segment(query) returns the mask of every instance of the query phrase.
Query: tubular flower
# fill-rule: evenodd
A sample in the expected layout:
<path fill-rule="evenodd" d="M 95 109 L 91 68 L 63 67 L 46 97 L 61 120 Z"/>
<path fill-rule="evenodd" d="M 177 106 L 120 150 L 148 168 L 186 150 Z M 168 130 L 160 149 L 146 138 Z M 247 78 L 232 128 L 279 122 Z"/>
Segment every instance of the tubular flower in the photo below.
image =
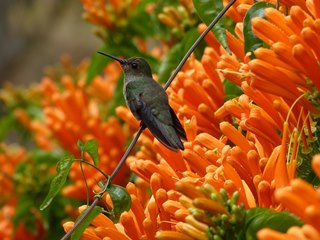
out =
<path fill-rule="evenodd" d="M 14 182 L 15 173 L 17 165 L 21 163 L 25 158 L 26 154 L 26 150 L 21 148 L 13 148 L 8 146 L 4 144 L 0 144 L 0 150 L 1 148 L 0 157 L 1 170 L 0 173 L 0 203 L 1 207 L 0 212 L 0 238 L 5 240 L 14 239 L 22 239 L 26 238 L 31 239 L 38 239 L 44 236 L 45 234 L 41 221 L 37 222 L 36 231 L 32 232 L 28 231 L 26 224 L 21 221 L 18 226 L 14 226 L 14 217 L 16 212 L 18 199 L 15 194 L 11 194 L 19 189 L 15 189 Z"/>
<path fill-rule="evenodd" d="M 265 11 L 266 20 L 261 18 L 254 18 L 252 21 L 253 30 L 255 34 L 268 44 L 271 45 L 271 49 L 259 48 L 254 51 L 256 59 L 250 60 L 248 55 L 244 57 L 239 53 L 236 54 L 238 59 L 244 61 L 239 63 L 237 59 L 227 54 L 215 42 L 212 34 L 207 36 L 206 40 L 212 49 L 220 59 L 217 63 L 217 67 L 223 76 L 239 86 L 248 97 L 256 104 L 262 108 L 259 112 L 265 116 L 268 123 L 264 126 L 275 129 L 268 134 L 276 133 L 272 136 L 278 135 L 275 131 L 282 131 L 282 126 L 285 119 L 290 119 L 289 124 L 289 132 L 293 132 L 296 127 L 302 135 L 302 140 L 306 149 L 308 148 L 306 139 L 312 139 L 312 121 L 308 112 L 318 113 L 318 106 L 319 76 L 315 74 L 320 71 L 318 66 L 319 62 L 319 57 L 318 50 L 315 44 L 318 40 L 310 31 L 316 31 L 317 27 L 317 13 L 313 10 L 317 5 L 317 1 L 308 1 L 308 6 L 309 12 L 304 12 L 299 6 L 293 6 L 290 10 L 288 16 L 284 16 L 281 12 L 273 8 L 267 8 Z M 222 119 L 227 116 L 235 116 L 238 112 L 237 119 L 245 117 L 241 111 L 235 112 L 235 108 L 228 110 L 233 105 L 232 100 L 227 102 L 215 114 L 217 118 Z M 240 22 L 236 27 L 235 31 L 239 39 L 242 39 L 242 28 Z M 255 123 L 246 119 L 245 122 L 241 119 L 240 126 L 246 130 L 249 126 L 244 123 Z M 231 51 L 236 52 L 231 46 L 240 46 L 235 44 L 231 44 L 231 38 L 229 36 L 228 41 Z M 307 133 L 303 132 L 305 128 L 308 129 Z"/>
<path fill-rule="evenodd" d="M 1 197 L 0 204 L 14 204 L 15 200 L 12 196 L 11 192 L 14 191 L 13 174 L 14 176 L 16 166 L 23 160 L 26 154 L 25 150 L 21 148 L 17 149 L 14 149 L 4 144 L 0 144 L 0 163 L 2 167 L 1 166 L 0 177 L 0 195 Z"/>
<path fill-rule="evenodd" d="M 107 64 L 104 70 L 104 75 L 102 76 L 99 75 L 95 77 L 92 81 L 90 85 L 89 92 L 90 96 L 95 96 L 93 97 L 97 98 L 102 101 L 107 102 L 111 100 L 113 96 L 116 85 L 121 73 L 121 70 L 120 65 L 114 62 L 110 62 L 112 63 Z"/>
<path fill-rule="evenodd" d="M 194 9 L 193 2 L 189 0 L 181 0 L 179 1 L 180 5 L 173 7 L 175 6 L 167 6 L 163 8 L 162 12 L 158 14 L 158 19 L 164 24 L 171 28 L 171 32 L 174 37 L 179 37 L 177 38 L 181 39 L 186 31 L 186 30 L 190 29 L 190 27 L 194 26 L 197 24 L 198 20 L 197 16 L 195 14 Z"/>
<path fill-rule="evenodd" d="M 185 225 L 186 218 L 191 214 L 187 212 L 192 199 L 201 198 L 193 203 L 197 206 L 204 206 L 207 200 L 201 199 L 206 196 L 194 188 L 207 182 L 219 191 L 223 188 L 230 197 L 237 190 L 237 199 L 242 203 L 244 208 L 251 208 L 256 206 L 267 207 L 279 207 L 272 196 L 276 186 L 286 185 L 289 180 L 289 173 L 285 174 L 286 178 L 276 172 L 283 171 L 280 159 L 282 155 L 281 139 L 276 141 L 274 150 L 267 154 L 260 142 L 253 137 L 254 133 L 248 133 L 251 137 L 245 137 L 228 122 L 220 123 L 220 129 L 226 137 L 219 140 L 207 133 L 194 134 L 194 140 L 185 144 L 186 149 L 182 154 L 169 151 L 148 134 L 144 134 L 139 141 L 141 148 L 135 155 L 128 158 L 127 163 L 132 171 L 150 186 L 152 194 L 150 200 L 143 204 L 145 217 L 149 216 L 147 212 L 155 204 L 156 211 L 155 216 L 150 215 L 150 220 L 145 220 L 142 225 L 153 232 L 149 232 L 145 229 L 141 232 L 141 228 L 132 224 L 124 225 L 125 231 L 130 231 L 130 237 L 138 235 L 156 236 L 160 239 L 167 237 L 187 237 L 192 238 L 193 234 L 204 237 L 204 232 L 194 231 L 193 226 Z M 195 122 L 191 123 L 185 122 L 187 133 L 197 132 L 198 127 Z M 125 219 L 142 219 L 141 214 L 136 211 L 132 213 L 124 213 Z M 193 187 L 187 187 L 188 191 L 179 188 L 180 184 Z M 236 147 L 231 147 L 226 144 L 228 138 Z M 181 193 L 185 195 L 191 200 L 187 201 L 181 197 Z M 152 227 L 149 224 L 161 221 Z M 167 232 L 176 229 L 179 233 Z M 168 223 L 171 221 L 177 222 L 177 225 Z M 223 207 L 217 207 L 218 211 L 222 211 Z M 155 235 L 158 228 L 162 230 Z M 135 191 L 129 190 L 130 194 Z M 134 225 L 136 229 L 131 229 Z M 211 222 L 207 219 L 206 223 Z M 206 224 L 205 229 L 209 228 Z"/>
<path fill-rule="evenodd" d="M 180 72 L 168 90 L 168 93 L 170 104 L 177 113 L 180 119 L 190 119 L 194 116 L 198 126 L 198 130 L 202 132 L 207 132 L 217 137 L 219 133 L 218 123 L 214 117 L 213 113 L 222 105 L 224 96 L 224 91 L 221 80 L 216 72 L 212 70 L 215 66 L 215 62 L 211 60 L 209 56 L 211 52 L 206 50 L 201 64 L 201 62 L 192 57 L 188 60 L 184 68 L 184 71 Z M 214 92 L 218 93 L 214 95 L 210 93 Z"/>
<path fill-rule="evenodd" d="M 215 237 L 215 239 L 225 239 L 228 235 L 231 236 L 236 237 L 236 232 L 240 232 L 241 226 L 244 220 L 244 205 L 238 205 L 239 194 L 235 191 L 229 200 L 229 194 L 222 187 L 219 192 L 209 184 L 205 184 L 197 187 L 193 184 L 182 181 L 176 183 L 177 190 L 182 194 L 179 199 L 180 204 L 188 210 L 188 214 L 182 219 L 177 219 L 179 221 L 174 227 L 175 232 L 171 232 L 172 236 L 176 236 L 178 237 L 182 234 L 186 235 L 186 239 L 197 239 L 201 240 Z M 169 232 L 161 230 L 157 232 L 156 239 L 165 239 Z M 169 200 L 164 205 L 173 205 Z"/>
<path fill-rule="evenodd" d="M 138 0 L 126 1 L 122 1 L 122 2 L 114 0 L 106 2 L 105 0 L 81 0 L 85 11 L 83 15 L 84 19 L 94 24 L 99 25 L 106 27 L 111 30 L 115 30 L 118 25 L 124 24 L 124 22 L 130 13 L 132 13 L 140 1 Z"/>
<path fill-rule="evenodd" d="M 0 179 L 0 202 L 1 206 L 0 215 L 0 235 L 1 239 L 12 239 L 15 233 L 14 229 L 14 225 L 12 219 L 15 213 L 15 209 L 17 200 L 15 196 L 11 194 L 14 190 L 13 179 L 14 174 L 16 165 L 21 162 L 21 161 L 25 156 L 25 149 L 19 149 L 13 152 L 7 145 L 1 144 L 0 162 L 2 167 L 1 166 Z"/>
<path fill-rule="evenodd" d="M 271 235 L 273 239 L 277 240 L 284 239 L 313 239 L 315 240 L 320 238 L 320 211 L 319 190 L 318 188 L 316 189 L 310 184 L 300 179 L 295 179 L 291 181 L 289 186 L 280 189 L 275 192 L 275 197 L 278 202 L 286 209 L 293 213 L 306 223 L 301 227 L 292 227 L 288 229 L 287 233 L 280 233 L 274 230 L 268 229 L 259 230 L 258 237 L 260 240 L 269 239 Z M 312 161 L 312 166 L 318 177 L 320 177 L 320 154 L 315 155 Z"/>
<path fill-rule="evenodd" d="M 243 26 L 241 22 L 236 24 L 235 32 L 238 39 L 227 33 L 227 38 L 230 48 L 234 54 L 231 56 L 224 51 L 215 39 L 212 33 L 208 34 L 205 39 L 213 52 L 210 56 L 213 61 L 217 61 L 216 65 L 220 73 L 226 78 L 241 87 L 245 94 L 255 101 L 263 102 L 253 95 L 252 97 L 253 89 L 257 95 L 261 90 L 264 96 L 264 105 L 266 105 L 266 93 L 271 104 L 282 102 L 288 108 L 293 107 L 292 111 L 294 115 L 295 119 L 299 119 L 300 109 L 303 108 L 303 115 L 307 116 L 307 111 L 318 112 L 315 107 L 319 106 L 318 100 L 319 82 L 319 66 L 319 57 L 317 45 L 320 41 L 317 37 L 318 22 L 317 1 L 307 1 L 303 8 L 296 6 L 291 7 L 288 16 L 273 8 L 269 8 L 265 10 L 265 16 L 267 20 L 260 18 L 256 18 L 252 19 L 252 25 L 254 33 L 266 43 L 271 46 L 271 49 L 259 48 L 254 51 L 256 58 L 251 60 L 238 50 L 243 49 Z M 273 111 L 272 115 L 275 116 L 277 111 Z M 288 112 L 284 112 L 282 107 L 283 114 L 288 115 Z M 204 28 L 202 27 L 198 29 L 202 32 Z M 243 60 L 240 63 L 238 59 Z"/>
<path fill-rule="evenodd" d="M 138 183 L 128 183 L 127 189 L 131 196 L 133 205 L 130 211 L 121 214 L 119 223 L 113 225 L 105 220 L 93 223 L 87 230 L 87 239 L 113 238 L 109 234 L 114 234 L 121 239 L 205 239 L 209 236 L 218 236 L 222 238 L 226 235 L 227 226 L 236 222 L 241 223 L 244 210 L 257 207 L 270 208 L 276 211 L 289 210 L 307 223 L 302 230 L 317 236 L 314 230 L 318 228 L 317 190 L 312 189 L 301 180 L 296 180 L 296 173 L 302 141 L 305 151 L 310 151 L 309 144 L 317 133 L 314 129 L 313 114 L 318 113 L 319 106 L 317 100 L 319 80 L 317 74 L 319 61 L 314 42 L 314 34 L 307 35 L 313 40 L 308 44 L 301 31 L 308 25 L 310 29 L 304 30 L 305 34 L 310 30 L 318 31 L 318 2 L 306 0 L 305 7 L 292 6 L 287 17 L 275 9 L 266 9 L 266 19 L 258 18 L 252 19 L 253 30 L 265 43 L 270 44 L 271 49 L 259 48 L 254 51 L 255 59 L 244 53 L 244 41 L 241 21 L 250 3 L 241 3 L 231 10 L 240 12 L 235 18 L 239 19 L 235 29 L 236 37 L 227 31 L 227 40 L 232 54 L 227 53 L 220 45 L 211 32 L 204 38 L 208 44 L 200 61 L 192 56 L 167 91 L 170 104 L 177 113 L 186 130 L 188 142 L 184 142 L 185 150 L 176 153 L 169 150 L 152 137 L 149 131 L 145 130 L 138 141 L 139 149 L 127 159 L 127 164 L 145 188 L 149 188 L 150 195 L 143 194 Z M 244 93 L 240 96 L 224 102 L 225 93 L 222 83 L 224 77 L 239 86 Z M 126 107 L 118 107 L 115 112 L 127 125 L 132 133 L 140 126 Z M 311 197 L 307 199 L 299 199 L 296 194 L 301 194 L 303 188 Z M 262 230 L 259 237 L 277 235 L 270 230 Z M 69 222 L 63 226 L 69 230 L 73 223 Z M 284 5 L 289 6 L 297 3 L 286 1 Z M 202 23 L 198 28 L 201 33 L 205 29 Z M 319 174 L 318 166 L 313 168 Z M 111 202 L 107 195 L 105 202 Z M 265 31 L 266 26 L 272 30 Z M 297 56 L 304 57 L 302 61 Z"/>
<path fill-rule="evenodd" d="M 312 102 L 312 93 L 320 91 L 319 78 L 320 80 L 319 57 L 317 43 L 320 43 L 320 39 L 316 38 L 316 21 L 317 15 L 310 15 L 297 6 L 293 6 L 290 10 L 288 16 L 284 16 L 282 13 L 272 8 L 265 9 L 265 15 L 267 19 L 257 18 L 252 19 L 253 30 L 256 35 L 272 47 L 270 50 L 262 49 L 255 50 L 256 59 L 250 61 L 248 64 L 251 74 L 251 85 L 260 90 L 268 91 L 269 93 L 280 96 L 291 106 L 293 102 L 303 94 L 307 94 Z M 312 104 L 304 97 L 299 100 L 297 107 L 303 106 L 307 111 L 317 112 Z M 263 82 L 267 82 L 270 85 L 269 90 L 265 89 Z M 277 67 L 271 67 L 277 62 Z M 264 31 L 268 28 L 268 32 Z"/>
<path fill-rule="evenodd" d="M 92 86 L 87 90 L 84 86 L 84 82 L 82 78 L 76 84 L 70 75 L 63 76 L 61 80 L 62 84 L 62 90 L 49 78 L 44 78 L 40 86 L 40 90 L 43 95 L 43 108 L 45 123 L 43 128 L 50 132 L 51 145 L 55 138 L 61 146 L 78 158 L 81 154 L 76 144 L 78 140 L 85 141 L 92 139 L 96 139 L 99 145 L 99 166 L 105 173 L 110 174 L 125 151 L 124 147 L 127 137 L 120 123 L 112 116 L 105 121 L 101 120 L 104 114 L 100 109 L 100 104 L 107 98 L 111 97 L 110 93 L 113 91 L 116 83 L 115 79 L 119 76 L 120 70 L 116 65 L 111 64 L 106 67 L 104 78 L 96 77 L 93 81 Z M 64 194 L 70 197 L 81 199 L 86 199 L 85 186 L 79 165 L 75 164 L 71 167 L 70 177 L 75 183 L 64 188 Z M 85 175 L 88 181 L 89 188 L 92 189 L 103 176 L 92 168 L 88 166 L 83 166 Z M 124 168 L 116 179 L 119 182 L 125 181 L 127 174 L 127 169 Z M 31 121 L 30 126 L 32 126 L 37 122 Z M 78 73 L 81 78 L 82 72 Z"/>
<path fill-rule="evenodd" d="M 35 142 L 39 148 L 47 150 L 52 150 L 53 148 L 53 144 L 51 140 L 50 142 L 51 132 L 45 124 L 44 124 L 39 120 L 32 120 L 24 109 L 20 108 L 19 108 L 15 110 L 15 116 L 20 123 L 33 134 L 33 135 Z"/>

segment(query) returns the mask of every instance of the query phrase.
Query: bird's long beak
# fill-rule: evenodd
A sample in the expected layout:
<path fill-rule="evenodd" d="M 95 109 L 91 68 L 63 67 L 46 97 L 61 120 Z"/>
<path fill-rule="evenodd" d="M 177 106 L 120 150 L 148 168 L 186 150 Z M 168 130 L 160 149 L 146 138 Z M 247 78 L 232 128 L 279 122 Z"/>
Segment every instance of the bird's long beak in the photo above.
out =
<path fill-rule="evenodd" d="M 121 65 L 126 63 L 125 59 L 122 59 L 109 54 L 98 51 L 98 53 L 111 58 L 119 62 L 120 62 Z"/>

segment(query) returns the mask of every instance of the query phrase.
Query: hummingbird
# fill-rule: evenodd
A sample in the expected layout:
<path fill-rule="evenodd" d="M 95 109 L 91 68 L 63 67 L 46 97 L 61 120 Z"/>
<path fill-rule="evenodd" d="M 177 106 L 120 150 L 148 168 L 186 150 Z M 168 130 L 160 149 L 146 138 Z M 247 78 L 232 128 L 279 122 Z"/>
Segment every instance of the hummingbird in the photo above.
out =
<path fill-rule="evenodd" d="M 179 149 L 184 150 L 184 146 L 181 140 L 186 140 L 186 133 L 174 111 L 170 106 L 168 101 L 168 97 L 163 87 L 153 79 L 151 68 L 147 61 L 143 58 L 139 57 L 133 57 L 126 59 L 122 59 L 103 52 L 97 52 L 103 55 L 113 59 L 119 62 L 124 72 L 124 79 L 123 94 L 128 107 L 136 119 L 141 121 L 141 126 L 148 128 L 156 139 L 170 150 L 177 152 Z"/>

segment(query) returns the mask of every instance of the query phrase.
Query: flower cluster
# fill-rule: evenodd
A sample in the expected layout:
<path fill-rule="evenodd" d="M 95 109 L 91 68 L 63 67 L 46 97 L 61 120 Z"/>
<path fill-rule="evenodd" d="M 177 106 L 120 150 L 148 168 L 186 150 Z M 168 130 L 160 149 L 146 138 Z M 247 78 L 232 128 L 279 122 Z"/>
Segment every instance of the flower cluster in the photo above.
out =
<path fill-rule="evenodd" d="M 82 234 L 82 239 L 216 239 L 237 238 L 246 230 L 249 210 L 266 208 L 273 213 L 287 212 L 300 223 L 280 233 L 277 229 L 265 228 L 257 232 L 257 239 L 320 239 L 320 208 L 318 183 L 320 175 L 319 145 L 316 141 L 319 135 L 320 49 L 320 0 L 285 0 L 276 8 L 263 8 L 263 17 L 250 18 L 251 34 L 255 36 L 259 47 L 247 52 L 246 16 L 253 5 L 252 1 L 237 1 L 226 14 L 235 24 L 233 29 L 226 30 L 226 40 L 230 50 L 223 49 L 213 32 L 209 32 L 205 38 L 207 45 L 199 58 L 198 53 L 190 57 L 167 91 L 170 105 L 174 109 L 186 132 L 188 140 L 184 142 L 185 151 L 172 152 L 153 137 L 149 130 L 145 129 L 138 141 L 137 146 L 127 159 L 126 164 L 115 177 L 114 183 L 125 185 L 132 202 L 131 209 L 121 214 L 117 223 L 113 222 L 105 214 L 99 214 Z M 14 114 L 21 124 L 32 133 L 38 147 L 49 152 L 59 148 L 77 157 L 81 155 L 76 142 L 96 139 L 99 144 L 99 169 L 107 174 L 111 173 L 122 156 L 129 138 L 139 127 L 139 123 L 125 106 L 119 106 L 114 109 L 116 116 L 110 115 L 110 103 L 118 92 L 116 85 L 122 73 L 118 63 L 110 63 L 103 69 L 103 75 L 95 76 L 87 87 L 85 80 L 88 76 L 88 65 L 85 61 L 76 70 L 66 71 L 58 76 L 46 76 L 37 88 L 37 94 L 41 96 L 42 118 L 34 118 L 21 108 L 15 109 Z M 137 26 L 127 35 L 116 38 L 117 30 L 122 33 L 132 19 L 139 19 L 135 14 L 142 9 L 158 14 L 156 19 L 183 35 L 187 29 L 197 23 L 192 1 L 179 1 L 180 6 L 167 6 L 160 11 L 155 3 L 140 6 L 140 1 L 126 1 L 82 0 L 85 19 L 115 34 L 112 44 L 124 44 L 125 36 L 132 36 L 135 41 L 133 52 L 147 53 L 146 32 Z M 88 165 L 73 164 L 69 174 L 71 184 L 63 188 L 63 194 L 74 199 L 85 200 L 87 186 L 93 199 L 93 190 L 98 190 L 98 182 L 104 178 L 97 170 Z M 6 189 L 12 189 L 12 183 L 6 176 L 12 176 L 19 154 L 8 161 L 8 154 L 0 155 L 0 161 L 4 166 L 0 184 Z M 2 195 L 11 208 L 3 208 L 0 214 L 0 230 L 12 223 L 5 221 L 6 214 L 13 215 L 14 200 L 5 191 Z M 163 58 L 162 50 L 170 55 L 170 46 L 176 43 L 164 43 L 162 38 L 162 46 L 151 47 L 155 50 L 150 58 Z M 107 193 L 101 200 L 101 205 L 112 206 L 111 196 Z M 62 226 L 67 233 L 74 225 L 74 221 L 67 221 Z M 298 174 L 305 169 L 311 173 L 312 179 Z M 202 23 L 196 27 L 201 34 L 207 27 Z M 88 206 L 81 206 L 78 213 L 83 212 Z M 128 183 L 129 174 L 132 174 L 132 182 Z M 238 93 L 230 93 L 229 86 Z M 84 157 L 91 162 L 89 155 Z M 143 38 L 136 33 L 143 33 Z"/>
<path fill-rule="evenodd" d="M 90 91 L 95 94 L 96 98 L 91 98 L 89 93 L 84 89 L 84 79 L 80 79 L 77 83 L 73 82 L 70 76 L 63 76 L 61 80 L 63 85 L 63 91 L 60 91 L 50 79 L 46 78 L 43 80 L 40 86 L 44 96 L 43 105 L 46 126 L 51 132 L 54 138 L 58 140 L 60 145 L 75 156 L 80 157 L 80 152 L 77 146 L 77 140 L 86 141 L 92 139 L 96 139 L 99 143 L 99 168 L 107 174 L 110 174 L 120 159 L 124 152 L 124 147 L 127 137 L 122 127 L 116 118 L 110 117 L 105 121 L 102 120 L 103 116 L 100 109 L 99 103 L 103 100 L 110 98 L 110 92 L 112 92 L 116 83 L 114 79 L 119 76 L 120 69 L 113 65 L 106 68 L 106 74 L 104 79 L 97 77 L 93 81 Z M 64 189 L 64 195 L 78 199 L 86 198 L 83 194 L 86 188 L 80 169 L 78 165 L 74 165 L 71 170 L 69 176 L 75 183 L 69 186 Z M 88 166 L 83 166 L 85 176 L 88 180 L 88 186 L 91 190 L 96 185 L 98 181 L 103 179 L 102 175 L 94 169 Z M 124 167 L 115 180 L 117 183 L 125 182 L 127 177 L 127 171 Z"/>
<path fill-rule="evenodd" d="M 277 211 L 289 210 L 307 223 L 301 229 L 307 235 L 312 231 L 314 239 L 318 236 L 317 193 L 309 184 L 296 178 L 297 163 L 302 147 L 306 153 L 316 134 L 314 127 L 316 123 L 312 114 L 318 114 L 317 94 L 319 90 L 318 73 L 319 56 L 317 46 L 318 17 L 316 7 L 319 1 L 307 1 L 306 5 L 300 6 L 293 3 L 283 3 L 290 8 L 288 16 L 273 8 L 266 8 L 264 18 L 257 17 L 252 19 L 252 31 L 271 48 L 260 47 L 253 52 L 254 57 L 244 53 L 244 38 L 242 18 L 249 8 L 245 3 L 232 8 L 238 13 L 232 17 L 237 23 L 235 29 L 236 37 L 227 31 L 227 40 L 232 54 L 225 52 L 211 32 L 205 37 L 208 44 L 200 61 L 191 57 L 168 90 L 169 101 L 186 129 L 188 141 L 183 152 L 174 153 L 164 148 L 147 130 L 139 140 L 140 149 L 135 155 L 128 158 L 127 163 L 130 168 L 151 190 L 152 195 L 139 198 L 137 187 L 131 183 L 127 186 L 132 198 L 133 205 L 131 210 L 122 214 L 116 227 L 119 237 L 133 239 L 143 238 L 154 239 L 207 239 L 211 234 L 216 237 L 225 235 L 230 223 L 240 223 L 245 210 L 257 207 L 271 208 Z M 225 90 L 221 81 L 225 78 L 239 86 L 244 93 L 240 96 L 224 102 Z M 112 226 L 95 223 L 90 229 L 93 240 L 111 236 L 109 232 L 100 230 Z M 123 107 L 118 107 L 117 114 L 134 130 L 139 126 L 129 111 Z M 266 230 L 259 232 L 258 237 L 264 239 L 277 234 L 274 230 Z M 219 192 L 224 192 L 224 200 L 235 198 L 233 207 L 224 205 Z M 197 188 L 210 188 L 217 196 L 211 198 Z M 301 195 L 312 196 L 301 205 Z M 288 230 L 288 237 L 300 227 L 293 227 Z M 219 213 L 219 217 L 213 217 L 203 212 Z M 205 26 L 200 24 L 198 30 L 202 32 Z M 228 209 L 234 209 L 233 215 Z M 212 226 L 221 226 L 216 229 Z M 319 171 L 315 165 L 314 170 Z"/>
<path fill-rule="evenodd" d="M 120 2 L 115 0 L 110 1 L 107 5 L 105 0 L 91 1 L 93 0 L 81 0 L 85 11 L 83 17 L 88 21 L 94 24 L 103 26 L 114 31 L 117 27 L 117 25 L 121 26 L 121 25 L 125 24 L 126 20 L 136 7 L 139 4 L 140 0 L 124 1 Z"/>
<path fill-rule="evenodd" d="M 18 192 L 22 189 L 15 189 L 15 182 L 26 181 L 26 179 L 18 179 L 23 176 L 15 173 L 18 165 L 25 161 L 26 157 L 26 150 L 22 148 L 18 147 L 14 147 L 3 144 L 0 145 L 0 162 L 1 166 L 0 177 L 0 207 L 1 205 L 0 214 L 0 239 L 21 239 L 26 238 L 35 240 L 39 237 L 43 237 L 46 233 L 40 218 L 39 213 L 35 208 L 32 213 L 36 216 L 36 225 L 33 233 L 28 230 L 27 223 L 21 222 L 18 224 L 13 222 L 12 220 L 17 212 L 17 203 L 20 199 L 17 198 L 17 196 L 12 194 L 12 192 Z M 28 183 L 25 182 L 27 186 Z"/>
<path fill-rule="evenodd" d="M 319 193 L 319 189 L 315 189 L 312 185 L 300 179 L 293 179 L 289 186 L 283 188 L 276 191 L 275 196 L 276 200 L 279 202 L 287 209 L 303 220 L 306 223 L 301 227 L 296 226 L 290 228 L 285 234 L 277 232 L 273 230 L 269 229 L 265 229 L 261 230 L 258 234 L 259 239 L 263 240 L 272 238 L 276 240 L 285 239 L 310 239 L 315 240 L 320 238 L 320 231 L 319 216 L 320 210 Z M 312 161 L 313 168 L 319 178 L 320 176 L 320 154 L 315 155 Z"/>

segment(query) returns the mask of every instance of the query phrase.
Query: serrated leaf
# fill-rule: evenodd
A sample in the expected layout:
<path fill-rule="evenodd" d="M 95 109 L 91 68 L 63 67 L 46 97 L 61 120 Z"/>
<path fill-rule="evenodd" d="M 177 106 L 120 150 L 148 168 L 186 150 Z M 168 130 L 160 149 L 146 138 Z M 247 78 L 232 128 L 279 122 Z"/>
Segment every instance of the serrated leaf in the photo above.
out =
<path fill-rule="evenodd" d="M 287 212 L 274 212 L 270 209 L 266 208 L 255 208 L 247 210 L 246 219 L 246 225 L 244 229 L 246 238 L 244 239 L 251 240 L 257 240 L 256 235 L 258 231 L 264 228 L 270 228 L 276 230 L 280 232 L 286 232 L 290 227 L 295 226 L 302 226 L 303 223 L 296 217 L 292 214 Z"/>
<path fill-rule="evenodd" d="M 66 157 L 58 162 L 56 166 L 57 175 L 54 177 L 50 185 L 49 191 L 45 199 L 41 205 L 39 210 L 43 210 L 49 206 L 53 199 L 59 192 L 65 183 L 71 166 L 74 161 L 73 157 Z"/>
<path fill-rule="evenodd" d="M 99 159 L 98 150 L 98 144 L 96 140 L 94 139 L 92 139 L 84 143 L 79 140 L 78 140 L 77 144 L 79 148 L 82 152 L 87 152 L 89 154 L 93 161 L 95 166 L 99 165 L 98 164 Z"/>
<path fill-rule="evenodd" d="M 172 72 L 177 66 L 180 62 L 184 56 L 185 53 L 187 52 L 199 35 L 197 29 L 190 29 L 185 35 L 182 41 L 170 49 L 169 52 L 162 63 L 161 64 L 159 68 L 158 77 L 159 75 L 159 82 L 162 83 L 166 82 L 169 78 Z"/>
<path fill-rule="evenodd" d="M 193 3 L 195 7 L 197 13 L 201 20 L 207 25 L 209 25 L 218 14 L 222 11 L 223 7 L 223 1 L 221 0 L 193 0 Z M 215 36 L 219 42 L 225 49 L 229 51 L 226 34 L 225 20 L 223 16 L 213 28 L 212 30 Z"/>
<path fill-rule="evenodd" d="M 71 236 L 71 240 L 76 240 L 80 239 L 80 238 L 82 234 L 85 230 L 95 218 L 97 216 L 104 211 L 103 210 L 101 207 L 95 206 L 93 210 L 88 214 L 84 220 L 73 233 Z M 79 219 L 86 211 L 83 211 L 78 218 Z"/>
<path fill-rule="evenodd" d="M 243 23 L 244 43 L 245 53 L 249 52 L 253 52 L 256 49 L 263 46 L 264 42 L 256 36 L 253 32 L 252 28 L 251 19 L 255 17 L 264 17 L 264 9 L 265 9 L 269 7 L 276 7 L 272 4 L 267 2 L 258 2 L 254 4 L 253 4 L 247 12 L 244 19 Z M 254 58 L 253 54 L 251 58 Z"/>
<path fill-rule="evenodd" d="M 122 212 L 127 211 L 129 211 L 131 207 L 131 199 L 130 195 L 125 188 L 124 188 L 120 186 L 111 184 L 107 189 L 107 191 L 109 194 L 112 201 L 113 207 L 113 209 L 112 210 L 115 216 L 119 216 Z"/>

